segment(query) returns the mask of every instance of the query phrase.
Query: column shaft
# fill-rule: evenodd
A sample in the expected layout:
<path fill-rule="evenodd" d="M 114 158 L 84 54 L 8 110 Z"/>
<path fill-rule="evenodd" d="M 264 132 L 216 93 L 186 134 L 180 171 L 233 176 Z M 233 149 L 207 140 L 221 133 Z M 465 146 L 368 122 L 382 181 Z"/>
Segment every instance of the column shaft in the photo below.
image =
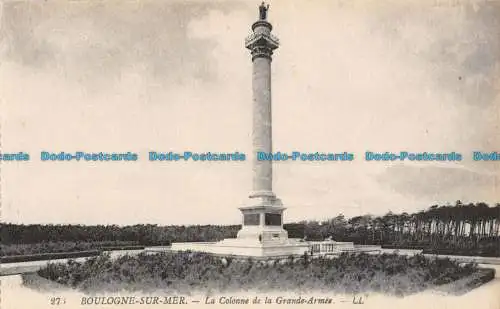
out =
<path fill-rule="evenodd" d="M 255 193 L 262 192 L 272 192 L 272 161 L 259 161 L 257 157 L 258 152 L 272 153 L 272 121 L 271 98 L 271 59 L 264 57 L 256 57 L 253 61 L 253 130 L 252 135 L 254 156 L 253 157 L 253 189 Z"/>

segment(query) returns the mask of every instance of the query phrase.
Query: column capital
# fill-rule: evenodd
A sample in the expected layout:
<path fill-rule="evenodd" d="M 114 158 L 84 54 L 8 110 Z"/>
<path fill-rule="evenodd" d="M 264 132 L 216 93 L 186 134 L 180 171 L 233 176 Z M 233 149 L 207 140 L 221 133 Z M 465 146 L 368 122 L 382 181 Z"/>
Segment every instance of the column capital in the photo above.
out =
<path fill-rule="evenodd" d="M 255 58 L 262 57 L 267 58 L 271 60 L 272 52 L 279 47 L 279 39 L 271 33 L 272 28 L 271 24 L 266 21 L 261 20 L 254 23 L 252 27 L 253 33 L 245 39 L 245 47 L 251 51 L 252 59 L 253 61 Z"/>

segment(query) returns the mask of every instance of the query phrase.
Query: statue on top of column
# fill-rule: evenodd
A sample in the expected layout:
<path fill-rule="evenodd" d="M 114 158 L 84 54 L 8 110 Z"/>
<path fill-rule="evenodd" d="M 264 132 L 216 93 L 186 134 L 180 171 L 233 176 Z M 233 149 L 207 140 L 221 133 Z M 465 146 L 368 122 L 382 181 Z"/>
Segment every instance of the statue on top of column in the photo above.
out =
<path fill-rule="evenodd" d="M 269 9 L 269 4 L 266 5 L 263 1 L 259 7 L 259 13 L 260 20 L 267 20 L 267 12 Z"/>

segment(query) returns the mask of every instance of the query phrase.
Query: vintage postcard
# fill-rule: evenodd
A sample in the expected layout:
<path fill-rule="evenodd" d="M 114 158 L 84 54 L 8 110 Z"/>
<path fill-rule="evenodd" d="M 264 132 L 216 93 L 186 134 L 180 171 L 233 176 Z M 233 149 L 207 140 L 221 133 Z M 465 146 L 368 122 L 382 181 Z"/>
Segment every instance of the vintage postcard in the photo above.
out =
<path fill-rule="evenodd" d="M 500 309 L 500 1 L 474 0 L 173 0 L 87 0 L 0 0 L 0 308 L 236 308 L 451 308 Z"/>

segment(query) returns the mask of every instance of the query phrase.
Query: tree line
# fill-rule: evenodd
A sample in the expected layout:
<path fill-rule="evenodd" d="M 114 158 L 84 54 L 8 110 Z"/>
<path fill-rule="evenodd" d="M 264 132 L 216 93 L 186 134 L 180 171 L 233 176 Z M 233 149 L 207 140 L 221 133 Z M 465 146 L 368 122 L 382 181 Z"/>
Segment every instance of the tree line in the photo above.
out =
<path fill-rule="evenodd" d="M 240 227 L 239 225 L 231 225 L 227 226 L 217 225 L 166 226 L 161 226 L 150 224 L 140 224 L 128 226 L 108 225 L 56 225 L 50 224 L 46 225 L 36 224 L 27 225 L 19 224 L 1 224 L 0 228 L 1 232 L 3 245 L 18 244 L 33 244 L 45 242 L 83 242 L 126 243 L 151 246 L 156 245 L 168 245 L 174 241 L 213 241 L 231 237 L 236 234 Z"/>
<path fill-rule="evenodd" d="M 419 248 L 464 253 L 476 252 L 480 255 L 500 256 L 500 203 L 490 206 L 484 202 L 463 204 L 460 200 L 453 205 L 434 205 L 425 210 L 413 213 L 396 214 L 391 212 L 381 216 L 365 215 L 348 218 L 341 214 L 331 219 L 320 221 L 304 221 L 283 225 L 291 238 L 304 238 L 308 240 L 322 240 L 328 238 L 338 241 L 351 241 L 357 244 L 392 246 L 400 248 Z M 24 225 L 4 223 L 0 225 L 2 246 L 20 244 L 33 244 L 49 242 L 109 242 L 133 244 L 149 246 L 170 244 L 171 242 L 214 241 L 235 237 L 241 225 L 201 225 L 179 226 L 162 226 L 147 224 L 141 224 L 129 226 L 107 225 L 42 225 L 38 224 Z"/>

